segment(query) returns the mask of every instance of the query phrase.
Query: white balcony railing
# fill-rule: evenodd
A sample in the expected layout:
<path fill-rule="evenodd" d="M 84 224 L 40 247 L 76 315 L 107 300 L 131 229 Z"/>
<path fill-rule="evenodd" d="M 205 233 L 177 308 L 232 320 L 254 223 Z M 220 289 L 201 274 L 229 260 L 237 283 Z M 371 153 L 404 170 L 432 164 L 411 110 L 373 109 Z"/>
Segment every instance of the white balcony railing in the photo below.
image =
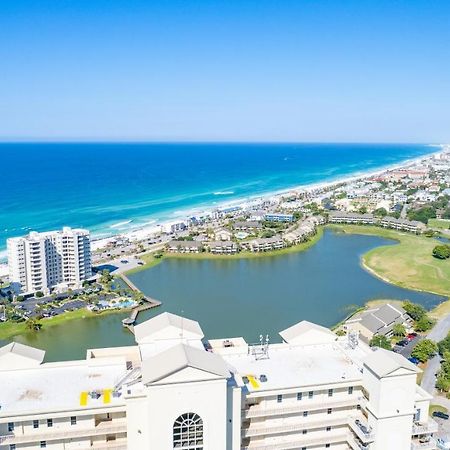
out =
<path fill-rule="evenodd" d="M 330 400 L 324 401 L 323 399 L 315 401 L 305 400 L 301 400 L 293 406 L 283 406 L 271 408 L 268 408 L 256 405 L 242 411 L 242 418 L 251 418 L 289 414 L 306 411 L 323 410 L 330 408 L 334 408 L 354 406 L 361 404 L 366 400 L 361 396 L 354 396 L 349 398 L 339 400 L 329 401 Z"/>
<path fill-rule="evenodd" d="M 121 420 L 110 422 L 100 422 L 97 426 L 90 428 L 77 428 L 76 426 L 72 429 L 47 428 L 45 432 L 33 432 L 26 434 L 19 434 L 11 433 L 6 435 L 0 436 L 0 445 L 19 444 L 23 444 L 42 441 L 48 441 L 81 437 L 97 436 L 101 435 L 121 433 L 126 433 L 127 429 L 126 421 Z"/>
<path fill-rule="evenodd" d="M 436 449 L 436 441 L 434 438 L 430 437 L 426 442 L 420 442 L 420 440 L 413 440 L 411 446 L 411 450 L 432 450 Z"/>
<path fill-rule="evenodd" d="M 322 445 L 348 442 L 348 434 L 340 432 L 338 433 L 322 434 L 321 436 L 313 437 L 303 436 L 291 441 L 279 442 L 265 445 L 261 445 L 261 443 L 251 443 L 247 446 L 242 448 L 241 450 L 287 450 L 296 449 L 313 445 Z"/>
<path fill-rule="evenodd" d="M 412 429 L 412 434 L 414 435 L 429 434 L 434 433 L 438 431 L 438 425 L 436 421 L 435 421 L 431 418 L 430 417 L 426 423 L 414 423 Z"/>

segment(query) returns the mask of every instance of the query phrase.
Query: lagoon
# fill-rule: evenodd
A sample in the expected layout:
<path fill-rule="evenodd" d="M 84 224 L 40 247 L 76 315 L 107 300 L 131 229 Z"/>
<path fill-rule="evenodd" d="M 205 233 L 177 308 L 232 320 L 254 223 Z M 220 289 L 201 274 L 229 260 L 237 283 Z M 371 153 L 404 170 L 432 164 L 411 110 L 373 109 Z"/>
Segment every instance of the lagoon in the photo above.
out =
<path fill-rule="evenodd" d="M 303 252 L 257 258 L 225 259 L 187 259 L 167 258 L 156 266 L 131 275 L 130 279 L 145 293 L 164 302 L 162 307 L 142 313 L 140 321 L 164 311 L 168 311 L 198 320 L 208 338 L 242 336 L 250 342 L 257 341 L 260 334 L 269 334 L 272 341 L 279 341 L 278 332 L 299 321 L 305 319 L 327 326 L 332 326 L 342 320 L 357 306 L 363 306 L 368 300 L 384 298 L 404 300 L 409 299 L 430 309 L 445 299 L 436 295 L 404 289 L 387 283 L 373 276 L 362 268 L 360 262 L 361 256 L 371 249 L 380 245 L 395 245 L 394 241 L 374 236 L 357 235 L 341 233 L 326 228 L 323 237 L 316 245 Z M 34 333 L 19 336 L 14 339 L 47 350 L 47 360 L 84 358 L 87 348 L 107 346 L 132 345 L 134 341 L 132 335 L 121 327 L 121 320 L 127 314 L 120 313 L 106 316 L 72 321 Z"/>

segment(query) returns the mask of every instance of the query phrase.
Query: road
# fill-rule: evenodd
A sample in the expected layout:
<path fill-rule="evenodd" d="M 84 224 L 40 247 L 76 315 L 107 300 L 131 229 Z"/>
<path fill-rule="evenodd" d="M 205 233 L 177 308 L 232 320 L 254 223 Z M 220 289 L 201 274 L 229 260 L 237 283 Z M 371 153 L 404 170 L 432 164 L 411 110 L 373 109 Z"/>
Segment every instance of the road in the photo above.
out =
<path fill-rule="evenodd" d="M 440 362 L 441 358 L 438 354 L 429 360 L 422 379 L 421 386 L 424 389 L 432 395 L 434 395 L 435 391 L 435 375 L 438 371 L 440 366 Z M 438 320 L 436 324 L 427 336 L 427 338 L 437 342 L 445 338 L 450 330 L 450 313 L 448 315 Z"/>

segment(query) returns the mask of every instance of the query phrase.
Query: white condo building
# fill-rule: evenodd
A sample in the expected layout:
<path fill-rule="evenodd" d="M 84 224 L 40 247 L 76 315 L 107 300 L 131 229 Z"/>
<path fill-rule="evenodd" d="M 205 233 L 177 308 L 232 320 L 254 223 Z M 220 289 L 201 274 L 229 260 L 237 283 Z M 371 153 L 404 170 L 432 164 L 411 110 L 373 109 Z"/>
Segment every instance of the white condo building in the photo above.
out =
<path fill-rule="evenodd" d="M 164 313 L 135 327 L 136 346 L 87 350 L 86 360 L 44 363 L 44 352 L 15 342 L 0 349 L 0 450 L 36 449 L 185 450 L 267 450 L 284 449 L 423 450 L 436 448 L 432 433 L 437 431 L 437 425 L 428 415 L 430 396 L 415 383 L 420 370 L 400 355 L 381 349 L 374 351 L 355 337 L 338 337 L 326 328 L 304 321 L 280 333 L 283 343 L 250 345 L 241 337 L 206 341 L 198 322 Z"/>
<path fill-rule="evenodd" d="M 10 282 L 17 292 L 32 293 L 39 291 L 47 292 L 51 288 L 57 286 L 76 288 L 80 286 L 81 282 L 92 276 L 91 261 L 90 238 L 88 230 L 65 227 L 61 230 L 43 233 L 31 232 L 25 237 L 8 238 L 7 243 L 7 248 L 9 275 Z"/>

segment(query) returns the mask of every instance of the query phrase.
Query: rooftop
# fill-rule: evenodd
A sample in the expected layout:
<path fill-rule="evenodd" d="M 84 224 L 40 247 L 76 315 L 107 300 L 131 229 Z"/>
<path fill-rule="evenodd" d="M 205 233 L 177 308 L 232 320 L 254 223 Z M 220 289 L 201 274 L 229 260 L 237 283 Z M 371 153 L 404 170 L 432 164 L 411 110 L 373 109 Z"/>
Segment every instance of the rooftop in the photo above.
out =
<path fill-rule="evenodd" d="M 245 386 L 249 392 L 255 392 L 324 385 L 353 381 L 358 381 L 362 379 L 362 360 L 373 351 L 368 346 L 362 343 L 354 349 L 349 348 L 346 338 L 342 341 L 326 344 L 289 346 L 289 344 L 275 344 L 269 345 L 267 358 L 258 358 L 245 348 L 243 353 L 221 354 L 230 367 L 230 371 L 234 373 L 238 385 Z M 256 384 L 251 383 L 245 384 L 241 377 L 250 376 L 256 377 Z M 266 382 L 258 382 L 260 375 L 264 375 L 268 378 Z"/>
<path fill-rule="evenodd" d="M 111 395 L 108 403 L 106 395 L 94 400 L 86 394 L 92 391 L 97 391 L 101 393 L 105 390 L 111 390 L 119 378 L 125 373 L 126 367 L 125 358 L 102 358 L 101 361 L 77 361 L 42 364 L 38 367 L 13 371 L 0 371 L 0 384 L 2 391 L 0 402 L 0 417 L 31 413 L 35 411 L 61 411 L 104 407 L 108 404 L 123 404 L 122 400 Z M 83 407 L 82 399 L 87 402 Z"/>

